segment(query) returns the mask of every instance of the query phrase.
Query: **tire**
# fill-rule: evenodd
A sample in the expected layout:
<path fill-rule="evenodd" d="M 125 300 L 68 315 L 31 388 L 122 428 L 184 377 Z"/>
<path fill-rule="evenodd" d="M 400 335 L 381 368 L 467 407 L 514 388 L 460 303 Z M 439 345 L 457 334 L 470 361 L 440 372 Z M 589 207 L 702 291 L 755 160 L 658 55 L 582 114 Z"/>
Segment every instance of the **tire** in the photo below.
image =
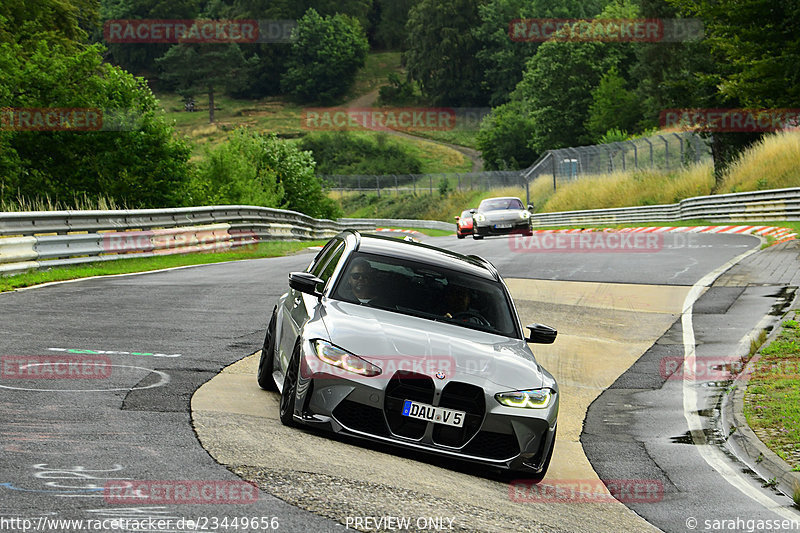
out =
<path fill-rule="evenodd" d="M 297 384 L 299 377 L 300 351 L 299 345 L 295 350 L 287 369 L 285 377 L 279 405 L 279 417 L 282 424 L 290 427 L 294 427 L 298 426 L 293 417 Z"/>
<path fill-rule="evenodd" d="M 483 238 L 483 236 L 477 234 L 473 234 L 473 239 L 478 240 L 484 239 Z"/>
<path fill-rule="evenodd" d="M 258 385 L 265 390 L 278 390 L 272 375 L 274 370 L 275 332 L 276 334 L 276 313 L 274 309 L 268 326 L 262 350 L 258 369 L 257 378 Z"/>
<path fill-rule="evenodd" d="M 457 232 L 457 238 L 460 239 L 464 239 L 465 237 L 466 236 L 462 234 Z"/>

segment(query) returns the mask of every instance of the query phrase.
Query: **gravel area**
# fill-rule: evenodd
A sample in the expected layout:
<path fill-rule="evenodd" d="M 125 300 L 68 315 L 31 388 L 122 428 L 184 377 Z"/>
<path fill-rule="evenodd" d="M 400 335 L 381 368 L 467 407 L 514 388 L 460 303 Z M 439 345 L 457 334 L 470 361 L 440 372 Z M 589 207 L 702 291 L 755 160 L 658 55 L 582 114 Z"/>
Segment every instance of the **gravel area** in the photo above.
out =
<path fill-rule="evenodd" d="M 407 520 L 408 527 L 403 526 L 402 531 L 417 532 L 436 530 L 471 532 L 524 531 L 534 533 L 559 533 L 568 531 L 557 527 L 540 525 L 509 515 L 502 514 L 476 505 L 466 505 L 425 494 L 380 484 L 357 481 L 321 474 L 241 466 L 233 469 L 234 473 L 247 480 L 254 482 L 263 490 L 291 504 L 319 515 L 333 519 L 353 529 L 366 532 L 392 530 L 391 523 L 384 522 L 384 527 L 378 527 L 376 522 L 355 523 L 356 517 L 366 518 L 363 509 L 370 509 L 369 516 L 379 520 L 383 517 L 398 517 Z M 380 494 L 381 498 L 375 498 L 374 494 Z"/>

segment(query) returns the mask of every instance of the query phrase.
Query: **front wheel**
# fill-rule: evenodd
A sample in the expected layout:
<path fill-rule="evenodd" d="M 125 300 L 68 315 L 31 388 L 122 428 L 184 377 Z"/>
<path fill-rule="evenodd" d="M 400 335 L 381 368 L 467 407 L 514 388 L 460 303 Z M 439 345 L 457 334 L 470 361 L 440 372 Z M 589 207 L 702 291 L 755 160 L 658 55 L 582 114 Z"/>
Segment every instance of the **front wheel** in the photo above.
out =
<path fill-rule="evenodd" d="M 464 239 L 465 237 L 466 236 L 462 234 L 457 232 L 457 238 L 460 239 Z"/>
<path fill-rule="evenodd" d="M 279 412 L 279 418 L 283 425 L 293 427 L 297 425 L 293 417 L 295 406 L 295 399 L 297 388 L 297 384 L 299 377 L 300 351 L 300 346 L 294 352 L 291 360 L 287 368 L 280 399 Z"/>
<path fill-rule="evenodd" d="M 262 350 L 258 369 L 257 378 L 258 385 L 265 390 L 276 390 L 277 388 L 273 379 L 275 342 L 276 324 L 276 313 L 273 311 L 267 330 Z"/>
<path fill-rule="evenodd" d="M 473 234 L 473 239 L 478 240 L 483 239 L 483 235 Z"/>

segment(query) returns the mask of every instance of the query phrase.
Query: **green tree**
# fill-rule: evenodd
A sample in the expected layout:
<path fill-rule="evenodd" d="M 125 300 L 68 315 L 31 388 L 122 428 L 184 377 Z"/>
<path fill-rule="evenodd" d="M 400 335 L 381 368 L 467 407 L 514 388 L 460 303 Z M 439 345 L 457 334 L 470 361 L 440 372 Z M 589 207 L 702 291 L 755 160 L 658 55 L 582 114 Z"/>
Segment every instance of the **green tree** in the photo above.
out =
<path fill-rule="evenodd" d="M 502 170 L 527 168 L 536 160 L 536 154 L 528 144 L 533 135 L 533 121 L 526 105 L 518 99 L 513 99 L 508 102 L 494 108 L 491 113 L 482 121 L 477 140 L 486 170 Z"/>
<path fill-rule="evenodd" d="M 795 107 L 800 99 L 800 71 L 797 67 L 800 62 L 800 3 L 795 1 L 781 2 L 766 0 L 666 0 L 672 5 L 681 9 L 684 14 L 699 17 L 703 20 L 708 41 L 712 49 L 720 55 L 730 68 L 720 74 L 719 88 L 723 96 L 736 100 L 749 107 Z"/>
<path fill-rule="evenodd" d="M 612 66 L 601 78 L 599 84 L 591 93 L 592 101 L 589 108 L 589 114 L 586 124 L 586 128 L 593 142 L 598 142 L 607 131 L 614 129 L 625 131 L 634 131 L 637 123 L 641 120 L 642 114 L 637 96 L 631 91 L 626 88 L 625 80 L 620 76 L 616 66 Z"/>
<path fill-rule="evenodd" d="M 404 56 L 409 78 L 417 81 L 424 95 L 435 105 L 464 106 L 476 106 L 485 105 L 489 99 L 481 87 L 483 77 L 477 55 L 481 48 L 479 40 L 473 35 L 473 30 L 480 22 L 478 8 L 486 0 L 454 0 L 448 3 L 437 0 L 420 0 L 410 11 L 407 26 L 409 46 Z"/>
<path fill-rule="evenodd" d="M 164 55 L 156 61 L 162 71 L 162 79 L 175 85 L 177 92 L 186 98 L 190 98 L 199 91 L 203 91 L 208 95 L 209 105 L 209 123 L 213 123 L 215 106 L 214 94 L 221 89 L 229 91 L 241 87 L 241 74 L 254 59 L 246 60 L 239 46 L 235 43 L 225 44 L 181 43 L 171 47 Z"/>
<path fill-rule="evenodd" d="M 592 101 L 592 92 L 598 85 L 604 73 L 615 67 L 624 78 L 635 62 L 635 49 L 633 43 L 562 41 L 547 41 L 539 47 L 536 54 L 528 62 L 522 80 L 514 93 L 526 103 L 533 121 L 533 137 L 530 142 L 531 148 L 536 152 L 588 143 L 592 140 L 585 126 Z M 617 0 L 604 8 L 597 18 L 634 18 L 638 16 L 637 6 L 625 0 Z"/>
<path fill-rule="evenodd" d="M 182 20 L 198 18 L 204 2 L 200 0 L 171 0 L 167 2 L 160 0 L 101 0 L 100 14 L 103 20 L 153 19 L 162 20 Z M 107 46 L 109 55 L 108 60 L 135 74 L 153 76 L 157 71 L 156 59 L 164 55 L 171 45 L 167 43 L 121 43 L 105 42 L 103 32 L 98 30 L 94 35 L 95 40 L 102 42 Z"/>
<path fill-rule="evenodd" d="M 297 40 L 293 42 L 287 70 L 281 82 L 284 91 L 303 102 L 318 102 L 324 105 L 331 104 L 347 92 L 354 82 L 357 70 L 364 65 L 369 46 L 361 24 L 355 19 L 346 15 L 321 16 L 312 8 L 298 21 Z"/>
<path fill-rule="evenodd" d="M 18 126 L 9 127 L 0 137 L 0 187 L 6 195 L 32 198 L 48 196 L 70 202 L 76 195 L 103 196 L 132 206 L 157 207 L 176 205 L 181 201 L 189 171 L 189 149 L 183 142 L 175 140 L 173 130 L 166 122 L 156 100 L 144 81 L 102 61 L 103 47 L 86 45 L 81 21 L 91 19 L 90 6 L 83 2 L 58 1 L 18 2 L 13 1 L 1 7 L 7 10 L 0 17 L 0 64 L 3 74 L 0 80 L 0 107 L 11 113 L 24 108 L 88 108 L 96 110 L 101 118 L 104 131 L 30 131 Z M 65 13 L 69 16 L 51 26 L 53 13 Z"/>
<path fill-rule="evenodd" d="M 658 126 L 659 114 L 666 109 L 701 107 L 718 107 L 722 105 L 722 99 L 717 90 L 718 78 L 715 73 L 725 66 L 711 50 L 707 41 L 699 39 L 680 42 L 640 43 L 635 46 L 636 61 L 628 78 L 632 80 L 638 80 L 635 90 L 643 116 L 638 128 L 647 129 Z M 664 0 L 641 0 L 641 17 L 648 18 L 676 19 L 680 17 L 679 11 Z"/>
<path fill-rule="evenodd" d="M 527 59 L 534 55 L 541 43 L 513 40 L 509 34 L 509 23 L 516 19 L 539 18 L 577 18 L 592 17 L 601 11 L 605 0 L 563 0 L 557 3 L 547 0 L 490 0 L 478 6 L 480 22 L 473 30 L 474 37 L 480 42 L 480 48 L 476 54 L 482 74 L 482 86 L 489 96 L 489 104 L 493 107 L 508 101 L 513 90 L 521 78 Z"/>
<path fill-rule="evenodd" d="M 411 9 L 419 0 L 376 0 L 374 4 L 374 29 L 371 40 L 377 48 L 406 50 L 408 44 L 406 30 L 406 25 Z"/>

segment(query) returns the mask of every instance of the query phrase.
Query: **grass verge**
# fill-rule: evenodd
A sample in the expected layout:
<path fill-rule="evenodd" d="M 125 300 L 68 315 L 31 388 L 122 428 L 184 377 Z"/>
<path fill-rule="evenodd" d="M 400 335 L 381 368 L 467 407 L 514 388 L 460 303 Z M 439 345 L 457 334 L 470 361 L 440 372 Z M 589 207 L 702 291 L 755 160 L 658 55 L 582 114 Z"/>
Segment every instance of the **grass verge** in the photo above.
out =
<path fill-rule="evenodd" d="M 744 405 L 744 413 L 748 423 L 765 445 L 795 468 L 800 467 L 800 321 L 800 312 L 794 310 L 792 319 L 783 321 L 782 329 L 776 338 L 761 350 L 761 357 L 756 364 L 745 394 Z"/>
<path fill-rule="evenodd" d="M 233 251 L 170 255 L 158 257 L 114 260 L 28 272 L 0 278 L 0 292 L 10 291 L 16 289 L 44 283 L 96 276 L 143 272 L 182 266 L 216 263 L 229 261 L 282 256 L 298 252 L 310 246 L 321 246 L 326 241 L 271 241 Z"/>

